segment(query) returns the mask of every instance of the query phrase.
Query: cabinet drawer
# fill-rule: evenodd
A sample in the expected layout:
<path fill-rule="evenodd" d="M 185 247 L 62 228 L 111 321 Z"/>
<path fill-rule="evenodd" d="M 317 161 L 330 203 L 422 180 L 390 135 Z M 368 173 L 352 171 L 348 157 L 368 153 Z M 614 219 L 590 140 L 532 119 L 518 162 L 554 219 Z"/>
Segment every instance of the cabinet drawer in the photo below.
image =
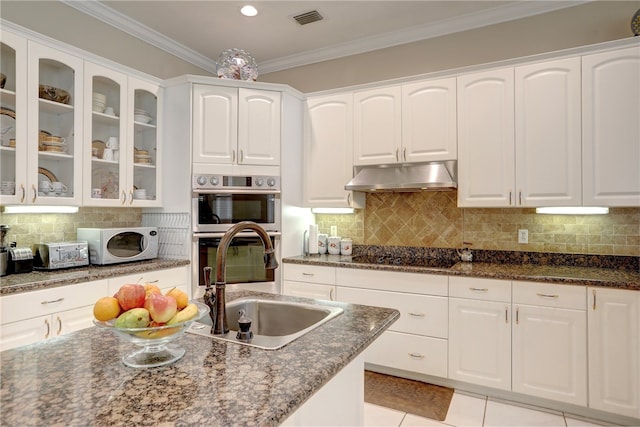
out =
<path fill-rule="evenodd" d="M 513 281 L 513 303 L 550 307 L 565 308 L 580 310 L 586 310 L 587 298 L 586 287 L 573 285 L 562 285 L 545 283 Z"/>
<path fill-rule="evenodd" d="M 468 277 L 452 276 L 449 279 L 449 295 L 452 297 L 464 298 L 478 300 L 485 300 L 503 302 L 511 302 L 511 281 L 494 279 L 485 279 Z"/>
<path fill-rule="evenodd" d="M 399 310 L 401 314 L 399 319 L 390 326 L 390 330 L 427 336 L 447 338 L 448 334 L 448 297 L 432 296 L 352 288 L 337 287 L 337 300 L 345 302 L 367 305 L 393 308 Z"/>
<path fill-rule="evenodd" d="M 336 284 L 339 286 L 362 288 L 419 294 L 446 296 L 448 295 L 448 277 L 439 275 L 412 273 L 370 270 L 337 268 L 336 273 Z"/>
<path fill-rule="evenodd" d="M 334 285 L 336 281 L 335 267 L 317 266 L 294 264 L 284 264 L 283 271 L 283 276 L 284 280 L 314 283 Z"/>
<path fill-rule="evenodd" d="M 390 331 L 386 331 L 375 341 L 371 344 L 365 352 L 365 362 L 428 375 L 447 377 L 447 341 L 442 339 L 418 336 Z"/>
<path fill-rule="evenodd" d="M 29 292 L 1 297 L 0 302 L 2 308 L 0 316 L 0 323 L 2 324 L 68 310 L 93 304 L 101 297 L 109 295 L 108 290 L 107 280 L 95 281 Z"/>
<path fill-rule="evenodd" d="M 308 298 L 314 299 L 335 300 L 336 296 L 335 286 L 330 285 L 302 282 L 298 282 L 285 280 L 283 283 L 283 288 L 282 293 L 285 295 Z"/>
<path fill-rule="evenodd" d="M 162 290 L 168 289 L 174 287 L 179 287 L 186 292 L 188 288 L 189 274 L 188 266 L 168 269 L 149 271 L 133 274 L 114 277 L 109 279 L 109 295 L 113 295 L 124 284 L 129 284 L 133 283 L 142 284 L 150 283 L 158 286 Z"/>

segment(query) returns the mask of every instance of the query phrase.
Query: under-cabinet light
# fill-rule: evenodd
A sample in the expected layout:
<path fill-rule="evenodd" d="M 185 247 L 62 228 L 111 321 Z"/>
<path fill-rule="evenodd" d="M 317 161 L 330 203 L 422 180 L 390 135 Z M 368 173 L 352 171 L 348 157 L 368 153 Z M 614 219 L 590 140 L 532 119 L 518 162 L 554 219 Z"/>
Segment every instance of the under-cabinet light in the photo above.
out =
<path fill-rule="evenodd" d="M 4 206 L 4 213 L 8 214 L 15 213 L 77 213 L 79 209 L 77 206 L 57 206 L 37 205 L 21 206 L 18 205 L 14 206 Z"/>
<path fill-rule="evenodd" d="M 246 5 L 242 7 L 241 10 L 242 15 L 249 17 L 251 17 L 256 16 L 258 12 L 256 8 L 254 6 L 250 5 Z"/>
<path fill-rule="evenodd" d="M 354 208 L 312 208 L 311 211 L 315 214 L 353 214 L 354 212 Z"/>
<path fill-rule="evenodd" d="M 540 208 L 536 208 L 536 213 L 541 214 L 549 214 L 572 215 L 586 215 L 609 214 L 609 208 L 605 207 L 542 207 Z"/>

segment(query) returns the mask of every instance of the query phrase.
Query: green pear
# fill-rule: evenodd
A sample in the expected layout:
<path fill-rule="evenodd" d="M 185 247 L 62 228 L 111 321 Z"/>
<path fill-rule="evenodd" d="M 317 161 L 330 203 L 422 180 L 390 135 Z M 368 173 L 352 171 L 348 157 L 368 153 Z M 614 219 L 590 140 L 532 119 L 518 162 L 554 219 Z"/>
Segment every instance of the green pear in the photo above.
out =
<path fill-rule="evenodd" d="M 115 328 L 143 328 L 148 326 L 150 322 L 150 315 L 148 310 L 144 308 L 133 308 L 121 314 L 116 320 L 114 324 Z"/>

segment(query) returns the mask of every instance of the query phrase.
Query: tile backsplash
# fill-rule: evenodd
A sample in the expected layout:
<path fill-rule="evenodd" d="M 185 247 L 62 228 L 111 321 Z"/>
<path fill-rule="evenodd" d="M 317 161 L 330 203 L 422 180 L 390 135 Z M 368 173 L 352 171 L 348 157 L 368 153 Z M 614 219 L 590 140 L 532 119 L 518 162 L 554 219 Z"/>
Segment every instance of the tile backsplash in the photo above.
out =
<path fill-rule="evenodd" d="M 10 229 L 6 238 L 6 243 L 15 241 L 19 247 L 31 247 L 35 244 L 43 242 L 60 242 L 76 240 L 76 229 L 80 227 L 126 227 L 141 226 L 142 210 L 138 208 L 114 208 L 81 207 L 76 214 L 1 214 L 0 223 L 9 225 Z"/>
<path fill-rule="evenodd" d="M 586 254 L 640 256 L 640 208 L 611 208 L 608 215 L 537 215 L 534 208 L 457 208 L 457 192 L 448 192 L 392 193 L 367 194 L 366 207 L 352 215 L 317 214 L 316 219 L 321 233 L 329 233 L 331 224 L 337 226 L 339 235 L 352 238 L 355 244 L 452 248 L 461 248 L 468 242 L 476 249 Z M 517 240 L 518 229 L 528 229 L 529 244 L 519 244 Z"/>

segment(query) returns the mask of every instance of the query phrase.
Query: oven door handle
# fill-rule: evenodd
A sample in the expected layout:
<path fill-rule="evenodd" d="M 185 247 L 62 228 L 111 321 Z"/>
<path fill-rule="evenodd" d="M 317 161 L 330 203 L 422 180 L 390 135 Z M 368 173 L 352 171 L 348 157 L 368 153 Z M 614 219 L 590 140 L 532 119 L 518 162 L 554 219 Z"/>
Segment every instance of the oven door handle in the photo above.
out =
<path fill-rule="evenodd" d="M 205 238 L 221 238 L 226 234 L 223 232 L 196 232 L 192 234 L 194 239 Z M 250 231 L 246 232 L 242 232 L 238 233 L 235 237 L 248 237 L 246 236 L 255 237 L 259 236 L 256 232 Z M 273 237 L 277 237 L 283 234 L 280 232 L 267 232 L 268 236 Z"/>

